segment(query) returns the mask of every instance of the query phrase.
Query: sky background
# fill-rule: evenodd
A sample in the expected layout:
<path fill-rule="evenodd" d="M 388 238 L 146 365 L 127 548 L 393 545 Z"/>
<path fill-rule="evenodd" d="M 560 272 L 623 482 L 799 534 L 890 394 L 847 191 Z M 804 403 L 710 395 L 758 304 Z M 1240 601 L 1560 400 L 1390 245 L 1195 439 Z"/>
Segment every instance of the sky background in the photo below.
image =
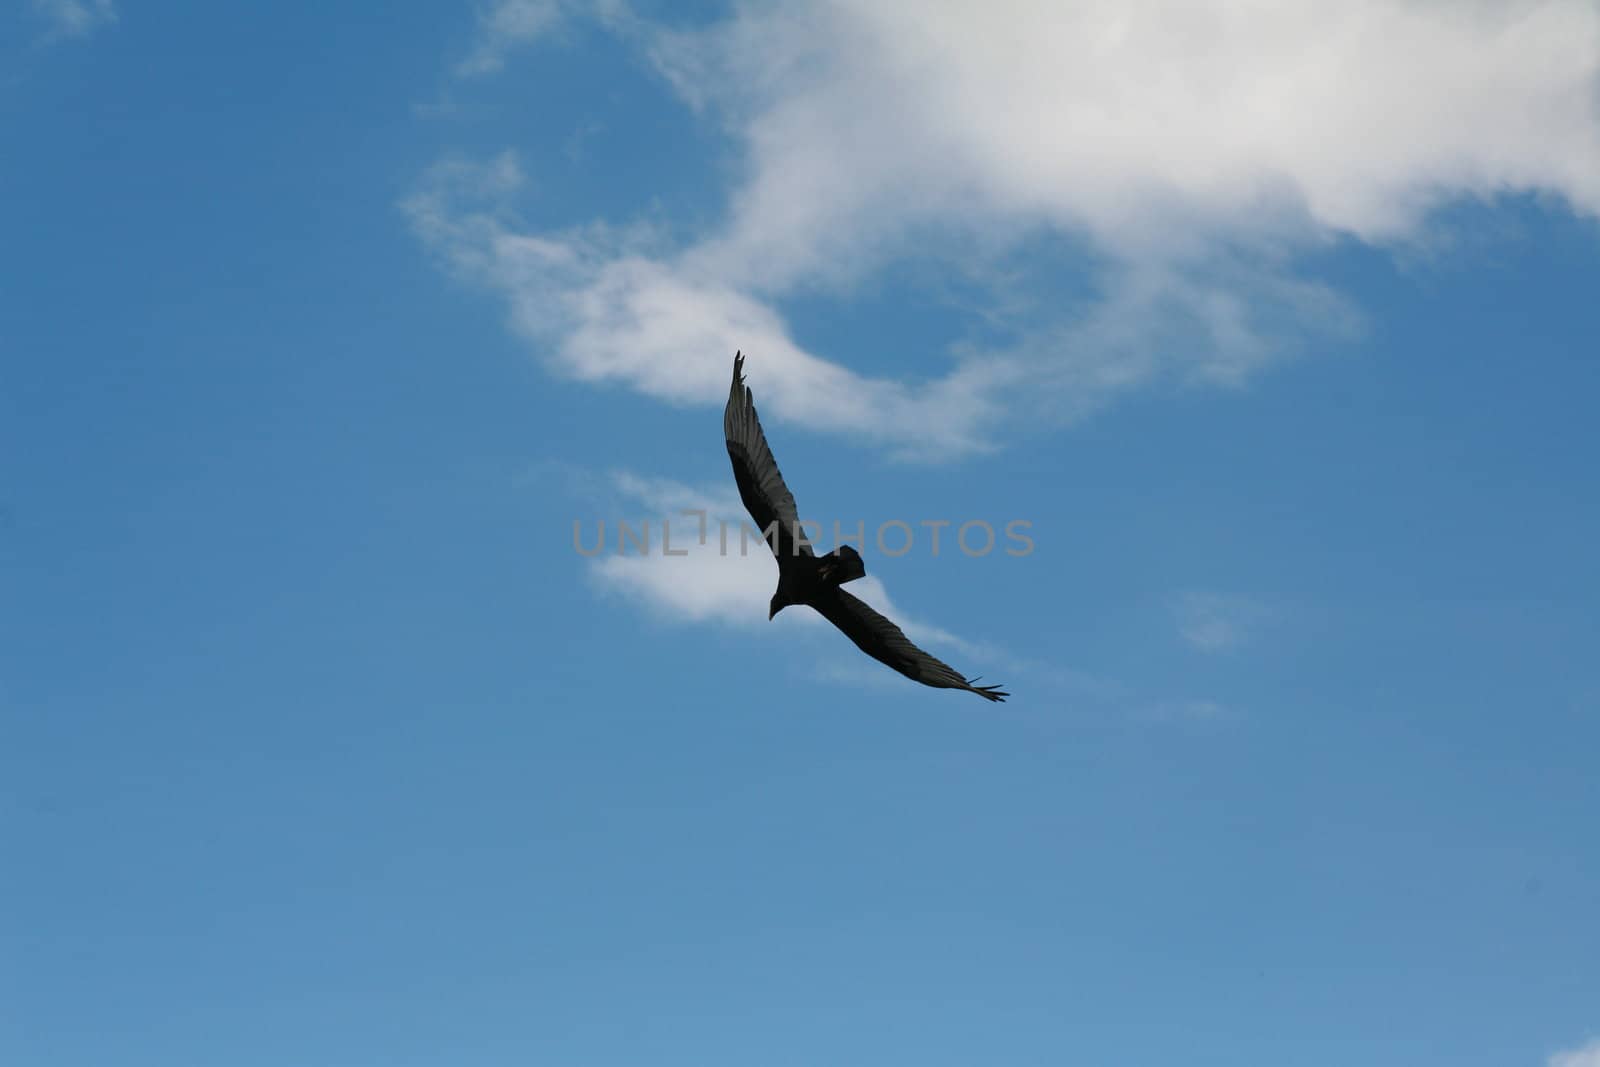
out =
<path fill-rule="evenodd" d="M 555 3 L 256 6 L 33 0 L 0 13 L 0 1062 L 27 1067 L 1027 1065 L 1261 1064 L 1600 1067 L 1600 494 L 1595 477 L 1600 307 L 1600 9 L 1585 1 L 1010 5 Z M 719 420 L 736 347 L 802 515 L 869 531 L 863 592 L 940 657 L 1015 694 L 1002 706 L 910 683 L 795 611 L 765 619 L 776 568 L 762 555 L 661 557 L 658 524 L 687 506 L 738 518 Z M 923 520 L 1031 522 L 1031 555 L 932 553 Z M 919 530 L 911 552 L 885 557 L 869 532 L 892 519 Z M 616 522 L 652 522 L 652 556 L 617 556 Z M 609 551 L 586 559 L 572 540 L 606 522 Z"/>

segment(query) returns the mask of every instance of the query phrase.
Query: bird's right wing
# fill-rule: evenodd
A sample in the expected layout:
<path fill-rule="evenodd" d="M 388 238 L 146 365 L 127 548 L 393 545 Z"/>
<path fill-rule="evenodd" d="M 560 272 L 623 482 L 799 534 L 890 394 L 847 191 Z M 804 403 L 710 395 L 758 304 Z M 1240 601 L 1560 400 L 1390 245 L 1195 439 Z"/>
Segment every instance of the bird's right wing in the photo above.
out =
<path fill-rule="evenodd" d="M 769 448 L 756 413 L 752 394 L 742 378 L 742 354 L 736 354 L 731 387 L 724 418 L 725 440 L 742 502 L 763 535 L 776 522 L 777 530 L 765 538 L 776 557 L 781 561 L 794 555 L 813 556 L 812 547 L 800 528 L 796 505 Z"/>
<path fill-rule="evenodd" d="M 971 691 L 992 701 L 1001 701 L 1010 695 L 997 686 L 978 686 L 948 665 L 915 645 L 896 625 L 862 601 L 843 589 L 835 588 L 828 594 L 809 601 L 814 608 L 844 633 L 864 652 L 910 678 L 928 686 Z"/>

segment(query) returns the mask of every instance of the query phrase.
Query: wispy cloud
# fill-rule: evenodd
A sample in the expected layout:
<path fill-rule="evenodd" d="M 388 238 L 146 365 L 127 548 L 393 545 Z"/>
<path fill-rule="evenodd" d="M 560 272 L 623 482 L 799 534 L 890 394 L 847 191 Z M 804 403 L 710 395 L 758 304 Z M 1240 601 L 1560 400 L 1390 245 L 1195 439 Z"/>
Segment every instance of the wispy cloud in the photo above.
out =
<path fill-rule="evenodd" d="M 814 657 L 801 669 L 809 678 L 851 686 L 901 682 L 892 672 L 856 655 L 819 615 L 807 609 L 786 610 L 769 622 L 766 609 L 776 583 L 776 568 L 764 543 L 752 532 L 744 545 L 739 530 L 749 522 L 732 487 L 697 486 L 620 469 L 601 476 L 558 463 L 541 465 L 536 477 L 555 475 L 590 504 L 608 514 L 603 542 L 598 537 L 598 519 L 581 520 L 576 542 L 593 554 L 584 559 L 588 578 L 602 595 L 623 600 L 670 624 L 726 626 L 755 636 L 802 637 L 801 646 Z M 893 600 L 878 574 L 870 574 L 849 585 L 852 592 L 900 625 L 910 638 L 941 657 L 956 658 L 967 668 L 1015 685 L 1028 684 L 1037 703 L 1076 713 L 1111 714 L 1152 722 L 1218 722 L 1235 718 L 1227 708 L 1212 700 L 1162 697 L 1058 662 L 1046 662 L 1023 650 L 959 635 L 905 611 Z M 648 553 L 639 553 L 637 545 L 648 523 Z M 625 519 L 629 529 L 625 552 L 618 523 Z M 666 555 L 665 524 L 670 529 L 671 555 Z M 705 517 L 704 541 L 701 537 L 701 511 Z"/>
<path fill-rule="evenodd" d="M 821 659 L 811 664 L 803 675 L 809 679 L 841 686 L 854 690 L 865 688 L 889 690 L 900 689 L 905 683 L 904 679 L 867 659 L 855 660 Z"/>
<path fill-rule="evenodd" d="M 34 10 L 50 23 L 52 35 L 59 38 L 83 36 L 102 26 L 115 22 L 118 16 L 112 0 L 33 0 Z"/>
<path fill-rule="evenodd" d="M 476 39 L 470 54 L 455 66 L 457 76 L 468 78 L 486 76 L 502 70 L 511 54 L 553 34 L 568 18 L 579 15 L 606 24 L 616 24 L 627 19 L 627 11 L 623 0 L 590 0 L 583 4 L 573 0 L 495 0 L 478 10 Z"/>
<path fill-rule="evenodd" d="M 1214 723 L 1227 721 L 1238 717 L 1236 712 L 1217 701 L 1208 699 L 1180 699 L 1153 702 L 1139 707 L 1136 713 L 1138 717 L 1150 722 L 1173 722 Z"/>
<path fill-rule="evenodd" d="M 976 426 L 994 412 L 975 374 L 959 372 L 919 386 L 862 376 L 801 350 L 772 309 L 717 276 L 669 266 L 651 255 L 659 237 L 644 226 L 620 229 L 598 224 L 542 236 L 518 232 L 509 203 L 525 179 L 514 154 L 505 153 L 483 165 L 452 159 L 435 166 L 420 189 L 403 204 L 416 231 L 457 273 L 500 290 L 507 299 L 513 328 L 539 346 L 554 371 L 583 381 L 620 383 L 672 403 L 721 403 L 726 397 L 729 358 L 736 347 L 758 354 L 763 414 L 882 441 L 897 449 L 938 456 L 984 447 Z"/>
<path fill-rule="evenodd" d="M 562 371 L 587 380 L 614 380 L 674 403 L 716 404 L 727 350 L 754 350 L 770 378 L 764 392 L 775 416 L 877 440 L 899 453 L 933 459 L 987 446 L 1008 421 L 1072 418 L 1155 380 L 1241 383 L 1309 338 L 1355 329 L 1360 313 L 1299 266 L 1305 254 L 1342 239 L 1400 249 L 1427 238 L 1431 210 L 1454 199 L 1526 191 L 1553 195 L 1581 213 L 1600 214 L 1600 125 L 1592 95 L 1600 64 L 1600 11 L 1588 0 L 1538 0 L 1501 4 L 1423 4 L 1400 0 L 1242 4 L 1232 0 L 1062 5 L 1042 0 L 993 6 L 883 2 L 738 6 L 727 19 L 686 32 L 619 17 L 612 23 L 647 54 L 686 103 L 726 128 L 744 155 L 721 221 L 682 243 L 645 227 L 595 224 L 533 234 L 508 211 L 426 188 L 410 205 L 419 231 L 452 262 L 505 295 L 515 325 Z M 904 256 L 939 260 L 978 283 L 1009 340 L 953 338 L 950 351 L 928 353 L 916 384 L 867 379 L 795 342 L 776 306 L 788 294 L 846 290 Z M 1087 297 L 1068 300 L 1031 277 L 1023 250 L 1044 243 L 1078 251 L 1093 284 Z M 509 21 L 497 39 L 517 40 L 550 24 L 538 11 Z"/>
<path fill-rule="evenodd" d="M 765 544 L 755 534 L 740 535 L 750 524 L 734 491 L 720 488 L 698 488 L 618 470 L 609 476 L 610 485 L 629 516 L 629 536 L 638 537 L 649 523 L 649 552 L 639 552 L 631 541 L 619 552 L 621 532 L 616 521 L 608 524 L 605 550 L 589 558 L 590 577 L 606 592 L 628 598 L 670 619 L 756 628 L 783 623 L 785 627 L 823 625 L 821 617 L 808 610 L 786 611 L 769 624 L 766 610 L 776 583 L 777 569 Z M 989 650 L 906 614 L 893 603 L 879 577 L 871 574 L 851 584 L 852 592 L 897 622 L 914 641 L 975 656 Z M 581 539 L 586 551 L 597 543 L 598 523 L 582 528 Z M 666 554 L 668 536 L 672 555 Z"/>
<path fill-rule="evenodd" d="M 1224 652 L 1244 645 L 1270 616 L 1270 610 L 1260 601 L 1244 596 L 1201 591 L 1188 591 L 1174 598 L 1171 608 L 1178 631 L 1183 640 L 1196 649 L 1210 653 Z"/>
<path fill-rule="evenodd" d="M 1555 1053 L 1548 1058 L 1546 1067 L 1600 1067 L 1600 1039 L 1595 1039 L 1582 1046 Z"/>
<path fill-rule="evenodd" d="M 485 75 L 502 69 L 508 53 L 539 39 L 553 29 L 563 15 L 563 3 L 559 0 L 499 0 L 490 6 L 479 10 L 477 41 L 470 55 L 456 66 L 456 73 L 465 77 Z"/>

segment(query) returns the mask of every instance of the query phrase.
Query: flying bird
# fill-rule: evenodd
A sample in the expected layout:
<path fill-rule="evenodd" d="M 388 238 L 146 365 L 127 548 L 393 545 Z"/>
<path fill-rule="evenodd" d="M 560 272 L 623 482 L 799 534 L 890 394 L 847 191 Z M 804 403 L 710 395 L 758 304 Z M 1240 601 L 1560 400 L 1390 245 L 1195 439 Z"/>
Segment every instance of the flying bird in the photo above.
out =
<path fill-rule="evenodd" d="M 910 641 L 895 624 L 841 587 L 866 575 L 860 554 L 846 543 L 823 557 L 816 556 L 800 525 L 794 498 L 785 483 L 763 433 L 749 389 L 742 375 L 743 355 L 736 352 L 731 389 L 724 416 L 725 438 L 741 500 L 777 559 L 779 569 L 778 586 L 769 604 L 769 620 L 785 607 L 805 605 L 814 609 L 851 639 L 865 653 L 910 678 L 930 687 L 966 690 L 992 701 L 1001 701 L 1010 695 L 997 686 L 979 686 Z"/>

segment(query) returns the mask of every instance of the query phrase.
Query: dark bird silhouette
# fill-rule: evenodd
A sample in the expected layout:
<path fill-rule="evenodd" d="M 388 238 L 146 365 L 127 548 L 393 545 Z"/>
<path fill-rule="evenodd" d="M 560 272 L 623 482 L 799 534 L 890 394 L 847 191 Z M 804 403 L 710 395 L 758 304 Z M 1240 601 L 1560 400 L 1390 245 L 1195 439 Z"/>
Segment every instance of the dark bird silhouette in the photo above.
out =
<path fill-rule="evenodd" d="M 992 701 L 1001 701 L 1010 695 L 997 686 L 979 686 L 910 641 L 895 624 L 840 587 L 866 574 L 859 552 L 845 544 L 818 558 L 800 526 L 794 498 L 785 483 L 761 429 L 751 393 L 742 376 L 743 356 L 736 352 L 731 389 L 723 420 L 726 442 L 741 500 L 772 550 L 779 567 L 778 585 L 769 605 L 769 620 L 786 606 L 809 605 L 849 637 L 862 651 L 906 676 L 927 686 L 970 691 Z"/>

